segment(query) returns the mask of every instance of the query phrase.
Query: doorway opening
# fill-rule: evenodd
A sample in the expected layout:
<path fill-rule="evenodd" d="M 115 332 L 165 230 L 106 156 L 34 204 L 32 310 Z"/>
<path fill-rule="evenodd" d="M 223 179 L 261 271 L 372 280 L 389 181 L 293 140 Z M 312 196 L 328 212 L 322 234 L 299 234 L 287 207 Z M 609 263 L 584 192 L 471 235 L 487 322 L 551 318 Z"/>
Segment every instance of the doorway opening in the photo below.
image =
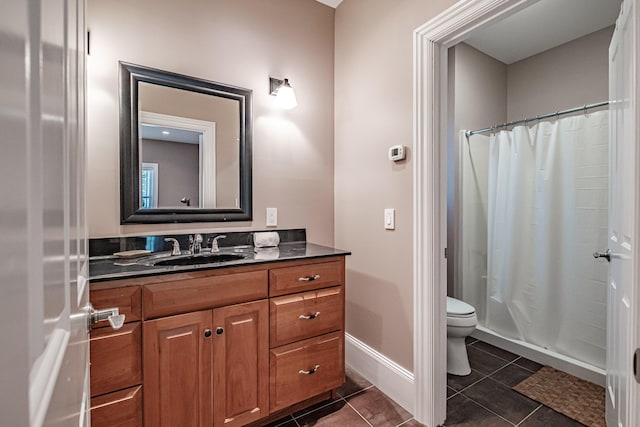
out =
<path fill-rule="evenodd" d="M 416 31 L 415 48 L 415 84 L 416 90 L 414 147 L 416 158 L 414 178 L 414 210 L 416 236 L 414 242 L 414 278 L 415 318 L 414 325 L 416 396 L 416 418 L 428 424 L 436 425 L 444 420 L 446 406 L 444 392 L 446 388 L 446 307 L 445 303 L 447 274 L 447 262 L 445 258 L 447 213 L 447 150 L 442 141 L 452 140 L 455 136 L 454 128 L 449 119 L 453 114 L 453 106 L 448 103 L 450 93 L 448 61 L 450 49 L 466 39 L 476 30 L 482 29 L 537 3 L 536 1 L 491 1 L 487 0 L 457 4 L 444 13 Z M 494 125 L 490 122 L 481 124 L 478 128 Z M 535 114 L 542 114 L 550 111 L 540 110 Z"/>

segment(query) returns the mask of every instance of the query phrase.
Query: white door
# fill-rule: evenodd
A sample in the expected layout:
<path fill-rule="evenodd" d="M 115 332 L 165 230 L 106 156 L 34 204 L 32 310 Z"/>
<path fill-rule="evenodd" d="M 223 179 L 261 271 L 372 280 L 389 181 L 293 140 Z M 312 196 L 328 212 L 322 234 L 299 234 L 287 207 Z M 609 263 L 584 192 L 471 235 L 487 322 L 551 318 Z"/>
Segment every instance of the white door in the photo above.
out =
<path fill-rule="evenodd" d="M 0 426 L 88 426 L 88 380 L 87 247 L 84 199 L 85 175 L 85 47 L 84 0 L 2 0 L 0 19 L 0 136 L 2 150 L 0 156 L 0 266 L 0 325 L 3 344 L 0 353 Z"/>
<path fill-rule="evenodd" d="M 607 356 L 606 418 L 608 427 L 638 427 L 638 384 L 635 380 L 633 366 L 633 354 L 638 345 L 638 265 L 638 252 L 634 246 L 638 244 L 637 227 L 640 211 L 637 206 L 640 177 L 638 154 L 638 133 L 636 129 L 639 123 L 637 115 L 637 55 L 636 36 L 638 17 L 637 0 L 624 0 L 609 51 L 610 65 L 609 81 L 610 89 L 610 125 L 609 246 L 611 252 L 608 285 Z"/>

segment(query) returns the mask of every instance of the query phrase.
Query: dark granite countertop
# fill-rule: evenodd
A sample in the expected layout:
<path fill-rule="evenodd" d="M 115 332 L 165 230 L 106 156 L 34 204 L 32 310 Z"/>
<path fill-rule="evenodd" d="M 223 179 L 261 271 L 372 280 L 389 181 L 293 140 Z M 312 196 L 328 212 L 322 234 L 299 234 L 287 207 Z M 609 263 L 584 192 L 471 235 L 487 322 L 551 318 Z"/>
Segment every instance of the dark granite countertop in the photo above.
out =
<path fill-rule="evenodd" d="M 347 255 L 351 252 L 306 242 L 285 242 L 274 248 L 257 249 L 252 246 L 245 245 L 221 248 L 221 254 L 235 253 L 243 255 L 244 259 L 208 264 L 180 266 L 153 266 L 141 265 L 137 262 L 141 259 L 123 259 L 112 256 L 95 256 L 90 259 L 89 268 L 90 280 L 94 282 L 132 277 L 175 273 L 180 272 L 260 264 L 264 263 Z"/>

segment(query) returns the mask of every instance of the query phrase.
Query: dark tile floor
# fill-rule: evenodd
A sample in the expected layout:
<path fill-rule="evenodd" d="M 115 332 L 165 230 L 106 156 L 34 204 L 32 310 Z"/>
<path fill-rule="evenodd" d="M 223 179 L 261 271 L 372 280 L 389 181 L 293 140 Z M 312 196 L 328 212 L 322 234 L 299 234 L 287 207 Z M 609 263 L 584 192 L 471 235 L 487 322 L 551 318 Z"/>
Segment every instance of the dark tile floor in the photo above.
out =
<path fill-rule="evenodd" d="M 514 426 L 525 427 L 576 427 L 584 425 L 522 395 L 511 388 L 537 371 L 542 365 L 470 337 L 467 341 L 467 348 L 472 371 L 469 376 L 461 377 L 448 375 L 447 386 L 447 418 L 444 426 L 465 426 L 510 427 Z"/>
<path fill-rule="evenodd" d="M 542 367 L 542 365 L 474 339 L 468 339 L 467 346 L 472 371 L 470 375 L 463 377 L 449 375 L 447 383 L 447 418 L 444 426 L 471 427 L 479 426 L 490 427 L 550 427 L 579 427 L 581 424 L 555 411 L 510 389 Z M 338 391 L 338 397 L 334 400 L 326 401 L 270 424 L 268 427 L 320 427 L 324 426 L 367 427 L 423 427 L 405 410 L 354 371 L 347 369 L 347 381 Z"/>
<path fill-rule="evenodd" d="M 418 423 L 413 419 L 411 414 L 385 395 L 368 381 L 353 371 L 347 368 L 347 376 L 346 383 L 338 389 L 338 396 L 335 400 L 323 402 L 268 425 L 268 427 L 325 427 L 360 427 L 395 427 L 399 426 L 408 427 L 422 427 L 422 424 Z"/>

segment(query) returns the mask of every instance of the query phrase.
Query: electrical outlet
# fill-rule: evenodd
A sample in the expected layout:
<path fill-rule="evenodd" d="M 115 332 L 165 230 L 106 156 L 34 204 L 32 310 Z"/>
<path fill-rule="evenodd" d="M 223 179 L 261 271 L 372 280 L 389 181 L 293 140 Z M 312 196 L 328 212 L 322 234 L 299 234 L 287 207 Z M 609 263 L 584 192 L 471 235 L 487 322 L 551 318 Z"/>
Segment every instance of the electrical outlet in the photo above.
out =
<path fill-rule="evenodd" d="M 266 208 L 266 226 L 273 227 L 277 226 L 277 208 Z"/>

